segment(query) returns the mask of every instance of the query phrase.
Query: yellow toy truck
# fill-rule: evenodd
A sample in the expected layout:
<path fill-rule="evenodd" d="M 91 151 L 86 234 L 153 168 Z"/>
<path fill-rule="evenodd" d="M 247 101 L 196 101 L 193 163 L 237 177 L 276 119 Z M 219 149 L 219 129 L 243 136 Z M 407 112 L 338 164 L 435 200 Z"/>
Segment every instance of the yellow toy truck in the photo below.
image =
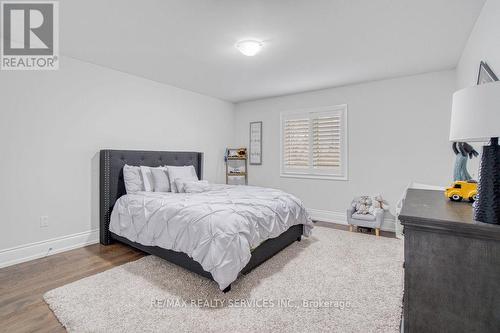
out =
<path fill-rule="evenodd" d="M 463 201 L 461 200 L 466 199 L 472 202 L 477 200 L 477 181 L 455 181 L 452 186 L 445 190 L 445 196 L 453 201 Z"/>

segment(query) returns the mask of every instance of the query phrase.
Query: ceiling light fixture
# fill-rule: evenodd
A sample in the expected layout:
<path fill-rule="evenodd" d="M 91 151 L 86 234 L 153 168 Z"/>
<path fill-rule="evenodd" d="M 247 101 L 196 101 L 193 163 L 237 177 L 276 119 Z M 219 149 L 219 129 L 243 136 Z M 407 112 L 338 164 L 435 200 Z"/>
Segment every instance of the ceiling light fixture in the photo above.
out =
<path fill-rule="evenodd" d="M 259 41 L 255 40 L 244 40 L 237 42 L 235 46 L 243 55 L 248 56 L 253 56 L 257 54 L 262 49 L 263 45 L 263 43 Z"/>

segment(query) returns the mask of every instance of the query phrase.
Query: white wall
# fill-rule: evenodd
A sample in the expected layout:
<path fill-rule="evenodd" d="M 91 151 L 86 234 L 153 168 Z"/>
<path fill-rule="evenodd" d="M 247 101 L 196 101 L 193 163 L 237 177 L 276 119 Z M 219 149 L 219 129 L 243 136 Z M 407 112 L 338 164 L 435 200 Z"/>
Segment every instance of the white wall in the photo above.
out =
<path fill-rule="evenodd" d="M 498 77 L 500 77 L 500 0 L 488 0 L 485 4 L 476 22 L 464 49 L 457 67 L 457 90 L 477 84 L 477 80 L 480 62 L 485 60 Z M 469 161 L 468 168 L 470 172 L 478 173 L 481 155 L 479 157 Z M 471 143 L 480 154 L 482 153 L 482 143 Z"/>
<path fill-rule="evenodd" d="M 451 107 L 451 97 L 455 87 L 455 71 L 446 71 L 381 81 L 241 103 L 236 105 L 235 126 L 236 144 L 248 147 L 249 125 L 250 121 L 263 121 L 263 165 L 249 167 L 249 184 L 280 188 L 295 194 L 304 201 L 305 205 L 318 215 L 337 216 L 345 215 L 345 210 L 355 195 L 381 193 L 390 203 L 393 209 L 408 182 L 415 181 L 445 186 L 449 184 L 452 176 L 453 156 L 448 138 Z M 279 143 L 280 123 L 280 112 L 297 109 L 343 104 L 348 104 L 349 136 L 349 181 L 342 181 L 280 178 Z"/>
<path fill-rule="evenodd" d="M 98 153 L 100 149 L 184 150 L 205 152 L 204 177 L 211 181 L 223 181 L 223 150 L 233 139 L 233 104 L 216 99 L 68 58 L 62 58 L 60 70 L 52 72 L 0 72 L 0 140 L 1 144 L 0 201 L 1 222 L 0 243 L 0 262 L 12 260 L 22 252 L 28 255 L 44 250 L 51 244 L 66 246 L 69 241 L 36 244 L 30 250 L 23 247 L 12 252 L 5 249 L 21 245 L 79 233 L 74 237 L 87 241 L 90 236 L 95 238 L 98 227 Z M 49 216 L 49 228 L 40 228 L 39 216 Z"/>
<path fill-rule="evenodd" d="M 499 78 L 500 76 L 500 0 L 488 0 L 485 4 L 472 31 L 468 41 L 465 47 L 457 68 L 457 84 L 459 89 L 469 86 L 476 85 L 479 66 L 481 60 L 486 61 Z"/>

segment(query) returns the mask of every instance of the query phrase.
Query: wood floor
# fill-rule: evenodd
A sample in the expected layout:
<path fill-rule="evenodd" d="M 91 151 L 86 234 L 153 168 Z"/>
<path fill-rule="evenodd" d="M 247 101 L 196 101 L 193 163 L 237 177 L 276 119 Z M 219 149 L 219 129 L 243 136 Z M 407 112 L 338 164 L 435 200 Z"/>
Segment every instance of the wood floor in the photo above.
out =
<path fill-rule="evenodd" d="M 108 246 L 103 246 L 99 244 L 92 245 L 24 263 L 0 269 L 0 332 L 61 332 L 65 331 L 43 299 L 43 294 L 48 291 L 80 279 L 143 257 L 146 254 L 119 243 Z M 316 225 L 344 230 L 348 230 L 348 226 L 317 222 Z M 394 233 L 382 232 L 380 236 L 394 237 Z"/>
<path fill-rule="evenodd" d="M 45 292 L 83 278 L 143 257 L 143 253 L 121 244 L 106 246 L 95 244 L 44 258 L 0 269 L 0 332 L 66 332 L 42 298 Z"/>
<path fill-rule="evenodd" d="M 315 221 L 315 226 L 318 226 L 332 228 L 340 230 L 349 231 L 349 227 L 348 225 L 338 224 L 327 222 Z M 396 238 L 395 232 L 380 230 L 380 236 L 384 237 L 395 238 Z M 370 234 L 375 235 L 374 229 Z M 359 232 L 354 229 L 353 233 L 354 232 Z"/>

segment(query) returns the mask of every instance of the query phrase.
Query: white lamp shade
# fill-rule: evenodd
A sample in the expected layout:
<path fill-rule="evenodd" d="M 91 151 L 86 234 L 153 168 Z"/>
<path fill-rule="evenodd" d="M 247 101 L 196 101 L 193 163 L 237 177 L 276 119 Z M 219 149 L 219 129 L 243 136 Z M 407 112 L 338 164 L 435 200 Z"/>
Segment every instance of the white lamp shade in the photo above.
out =
<path fill-rule="evenodd" d="M 459 142 L 488 141 L 494 137 L 500 137 L 500 81 L 474 86 L 457 91 L 453 96 L 453 101 L 450 132 L 450 141 Z"/>

